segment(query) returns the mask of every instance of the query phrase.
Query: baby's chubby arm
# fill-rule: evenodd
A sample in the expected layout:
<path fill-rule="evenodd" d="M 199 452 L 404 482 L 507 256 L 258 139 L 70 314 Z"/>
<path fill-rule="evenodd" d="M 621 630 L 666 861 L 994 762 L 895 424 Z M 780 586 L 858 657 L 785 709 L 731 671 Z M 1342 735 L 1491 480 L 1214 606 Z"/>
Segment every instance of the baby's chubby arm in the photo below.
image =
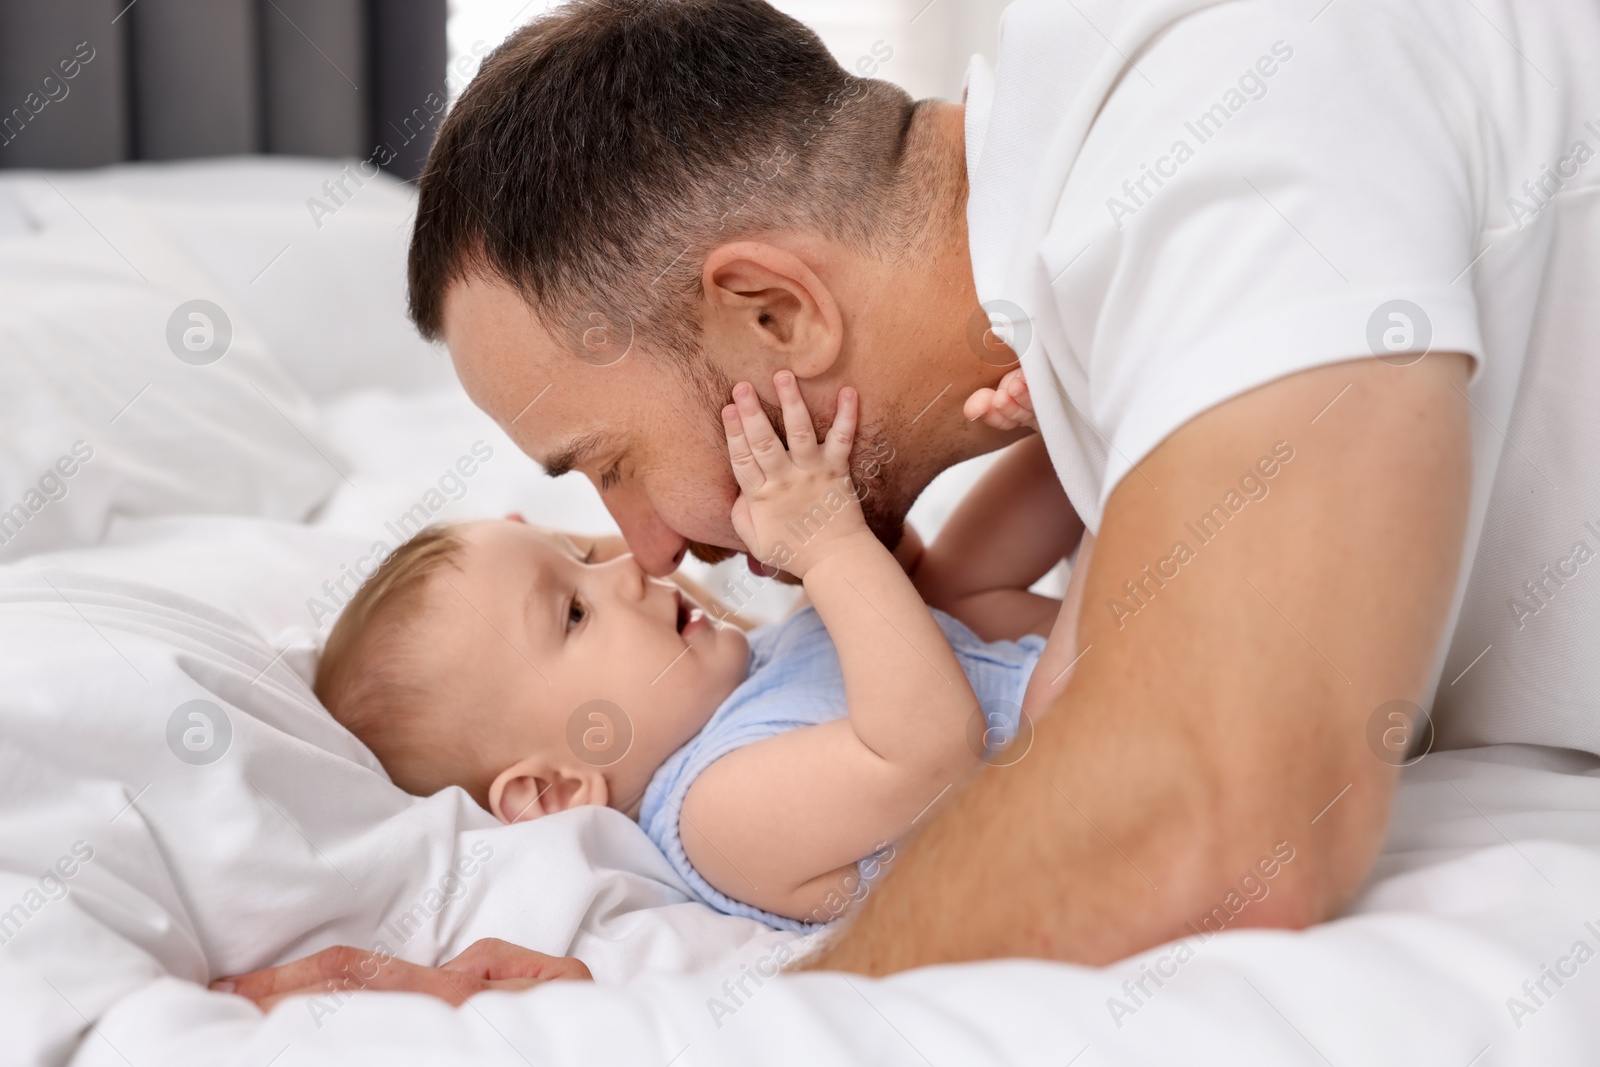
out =
<path fill-rule="evenodd" d="M 1029 588 L 1077 545 L 1085 529 L 1060 484 L 1041 437 L 1036 434 L 1010 446 L 958 506 L 933 543 L 922 552 L 911 572 L 915 585 L 928 603 L 958 618 L 986 640 L 1013 639 L 1028 633 L 1048 635 L 1060 609 L 1060 601 L 1027 592 Z M 1028 391 L 1019 371 L 1012 371 L 992 390 L 980 390 L 967 400 L 966 413 L 1005 430 L 1033 423 Z"/>
<path fill-rule="evenodd" d="M 980 758 L 967 741 L 979 704 L 947 640 L 899 564 L 867 527 L 850 481 L 848 461 L 856 427 L 857 399 L 853 389 L 841 390 L 834 423 L 820 443 L 793 375 L 782 370 L 773 378 L 788 432 L 788 450 L 774 432 L 749 385 L 741 382 L 723 416 L 731 460 L 741 491 L 732 513 L 735 529 L 757 559 L 799 576 L 838 650 L 843 672 L 849 718 L 791 732 L 743 747 L 717 761 L 690 787 L 679 827 L 690 861 L 713 885 L 730 896 L 781 914 L 806 918 L 830 892 L 849 891 L 856 861 L 909 831 L 913 822 L 948 786 L 975 771 Z"/>

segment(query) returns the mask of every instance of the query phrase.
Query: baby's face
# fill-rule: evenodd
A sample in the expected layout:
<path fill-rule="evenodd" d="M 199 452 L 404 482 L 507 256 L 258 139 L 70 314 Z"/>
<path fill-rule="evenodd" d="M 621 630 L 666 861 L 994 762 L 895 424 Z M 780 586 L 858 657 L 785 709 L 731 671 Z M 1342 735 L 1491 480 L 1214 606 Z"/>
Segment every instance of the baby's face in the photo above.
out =
<path fill-rule="evenodd" d="M 704 726 L 709 717 L 747 675 L 748 643 L 740 629 L 713 622 L 674 582 L 648 577 L 629 554 L 595 564 L 589 541 L 510 520 L 475 522 L 461 529 L 465 547 L 456 567 L 444 570 L 430 598 L 438 621 L 430 623 L 441 668 L 462 681 L 461 695 L 480 703 L 473 720 L 487 721 L 497 744 L 503 737 L 506 766 L 526 754 L 529 745 L 605 769 L 614 808 L 631 809 L 660 765 Z M 614 743 L 631 730 L 625 755 Z M 596 700 L 610 702 L 578 713 L 579 707 Z"/>

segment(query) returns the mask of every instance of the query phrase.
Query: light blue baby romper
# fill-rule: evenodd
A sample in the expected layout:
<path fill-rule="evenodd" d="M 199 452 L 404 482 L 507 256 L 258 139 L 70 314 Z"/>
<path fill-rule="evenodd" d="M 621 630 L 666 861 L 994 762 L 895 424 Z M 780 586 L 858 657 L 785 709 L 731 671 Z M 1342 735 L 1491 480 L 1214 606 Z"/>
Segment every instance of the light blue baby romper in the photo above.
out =
<path fill-rule="evenodd" d="M 808 607 L 784 620 L 750 632 L 749 673 L 698 734 L 671 756 L 653 776 L 641 806 L 639 823 L 694 892 L 707 904 L 724 913 L 756 919 L 774 928 L 802 932 L 817 929 L 816 924 L 778 916 L 727 897 L 709 884 L 687 859 L 679 832 L 679 812 L 692 782 L 716 760 L 742 746 L 792 730 L 844 718 L 848 713 L 842 669 L 833 643 L 816 611 Z M 1026 684 L 1046 641 L 1032 634 L 1019 641 L 984 642 L 957 620 L 937 611 L 933 612 L 977 695 L 989 728 L 985 741 L 991 749 L 1001 747 L 1015 734 Z M 857 864 L 864 878 L 880 866 L 870 855 Z"/>

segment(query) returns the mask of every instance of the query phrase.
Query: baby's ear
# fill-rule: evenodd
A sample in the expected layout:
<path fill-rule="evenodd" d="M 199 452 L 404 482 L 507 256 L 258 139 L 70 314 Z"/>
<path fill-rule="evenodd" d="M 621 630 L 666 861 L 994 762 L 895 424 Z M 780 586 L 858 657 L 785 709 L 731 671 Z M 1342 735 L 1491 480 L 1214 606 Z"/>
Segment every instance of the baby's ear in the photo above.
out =
<path fill-rule="evenodd" d="M 536 756 L 523 759 L 502 772 L 491 785 L 488 798 L 490 811 L 504 824 L 529 820 L 581 805 L 607 805 L 609 797 L 607 783 L 600 770 L 586 765 L 578 768 L 562 766 L 543 757 Z"/>

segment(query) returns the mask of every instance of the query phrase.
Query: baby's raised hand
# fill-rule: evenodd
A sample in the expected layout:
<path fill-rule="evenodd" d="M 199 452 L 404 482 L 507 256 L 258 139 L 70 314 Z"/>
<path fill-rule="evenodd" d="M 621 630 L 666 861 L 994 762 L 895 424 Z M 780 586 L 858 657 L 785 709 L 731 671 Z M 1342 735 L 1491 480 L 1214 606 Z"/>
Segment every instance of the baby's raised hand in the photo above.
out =
<path fill-rule="evenodd" d="M 1037 425 L 1027 384 L 1020 368 L 1006 374 L 995 388 L 979 389 L 969 396 L 962 411 L 969 421 L 981 419 L 996 429 L 1010 430 L 1025 426 L 1037 429 Z"/>
<path fill-rule="evenodd" d="M 765 414 L 751 385 L 740 382 L 733 391 L 734 402 L 723 408 L 723 420 L 732 467 L 741 492 L 731 511 L 734 529 L 756 560 L 802 578 L 815 563 L 842 545 L 862 536 L 871 538 L 850 479 L 849 459 L 857 421 L 857 393 L 848 387 L 840 390 L 835 418 L 823 442 L 818 442 L 812 421 L 793 374 L 786 370 L 774 374 L 788 445 L 786 449 Z"/>

